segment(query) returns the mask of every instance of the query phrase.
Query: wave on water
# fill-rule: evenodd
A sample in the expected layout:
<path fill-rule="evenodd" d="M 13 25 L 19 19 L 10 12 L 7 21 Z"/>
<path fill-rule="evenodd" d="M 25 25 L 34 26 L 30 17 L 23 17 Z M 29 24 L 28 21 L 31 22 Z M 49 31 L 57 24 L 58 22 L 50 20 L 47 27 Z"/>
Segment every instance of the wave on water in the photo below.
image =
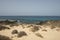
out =
<path fill-rule="evenodd" d="M 12 20 L 20 20 L 17 22 L 28 23 L 33 23 L 42 21 L 51 20 L 60 20 L 60 16 L 0 16 L 0 21 L 3 20 L 7 20 L 5 19 Z"/>

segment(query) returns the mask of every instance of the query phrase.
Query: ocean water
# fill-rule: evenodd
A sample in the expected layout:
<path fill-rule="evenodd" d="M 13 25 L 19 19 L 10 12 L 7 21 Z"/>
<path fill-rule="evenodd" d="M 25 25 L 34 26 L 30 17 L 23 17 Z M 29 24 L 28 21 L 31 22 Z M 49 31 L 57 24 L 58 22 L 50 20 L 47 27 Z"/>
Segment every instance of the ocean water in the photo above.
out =
<path fill-rule="evenodd" d="M 0 19 L 6 19 L 19 20 L 20 22 L 27 23 L 31 23 L 43 21 L 50 20 L 60 20 L 60 16 L 0 16 Z"/>

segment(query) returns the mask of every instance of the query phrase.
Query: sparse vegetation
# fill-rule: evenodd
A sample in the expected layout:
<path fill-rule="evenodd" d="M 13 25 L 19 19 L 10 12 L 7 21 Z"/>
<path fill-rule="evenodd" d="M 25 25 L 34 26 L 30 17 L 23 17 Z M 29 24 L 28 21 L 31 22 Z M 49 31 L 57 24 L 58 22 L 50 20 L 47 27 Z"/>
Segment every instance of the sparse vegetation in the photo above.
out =
<path fill-rule="evenodd" d="M 10 25 L 10 27 L 14 26 L 18 26 L 17 21 L 18 20 L 8 20 L 8 19 L 4 21 L 0 21 L 0 24 L 5 25 Z"/>
<path fill-rule="evenodd" d="M 28 26 L 26 27 L 29 28 L 33 26 L 32 24 Z"/>
<path fill-rule="evenodd" d="M 25 28 L 23 24 L 22 26 L 23 30 Z"/>
<path fill-rule="evenodd" d="M 28 28 L 32 26 L 27 26 L 27 28 Z"/>
<path fill-rule="evenodd" d="M 60 27 L 59 29 L 56 29 L 56 31 L 60 31 Z"/>
<path fill-rule="evenodd" d="M 18 31 L 17 30 L 13 30 L 12 33 L 13 34 L 18 34 Z"/>
<path fill-rule="evenodd" d="M 31 29 L 32 32 L 35 32 L 39 30 L 39 27 L 37 26 L 33 26 Z"/>
<path fill-rule="evenodd" d="M 8 24 L 11 26 L 9 27 L 18 26 L 20 25 L 17 23 L 12 23 L 14 24 Z"/>
<path fill-rule="evenodd" d="M 2 35 L 0 35 L 0 40 L 12 40 L 12 39 L 6 36 Z"/>
<path fill-rule="evenodd" d="M 27 36 L 27 35 L 24 31 L 20 31 L 17 36 L 18 37 Z"/>
<path fill-rule="evenodd" d="M 47 30 L 45 29 L 41 30 L 47 32 Z"/>
<path fill-rule="evenodd" d="M 55 26 L 51 26 L 51 29 L 57 28 Z"/>
<path fill-rule="evenodd" d="M 7 19 L 8 20 L 2 21 L 0 21 L 0 23 L 8 25 L 9 24 L 13 24 L 17 22 L 16 20 L 12 21 Z"/>
<path fill-rule="evenodd" d="M 43 38 L 44 38 L 40 33 L 36 33 L 36 36 Z"/>
<path fill-rule="evenodd" d="M 42 25 L 46 23 L 48 21 L 41 21 L 38 23 L 35 24 L 37 25 Z"/>
<path fill-rule="evenodd" d="M 0 30 L 11 29 L 9 27 L 1 26 L 0 24 Z"/>

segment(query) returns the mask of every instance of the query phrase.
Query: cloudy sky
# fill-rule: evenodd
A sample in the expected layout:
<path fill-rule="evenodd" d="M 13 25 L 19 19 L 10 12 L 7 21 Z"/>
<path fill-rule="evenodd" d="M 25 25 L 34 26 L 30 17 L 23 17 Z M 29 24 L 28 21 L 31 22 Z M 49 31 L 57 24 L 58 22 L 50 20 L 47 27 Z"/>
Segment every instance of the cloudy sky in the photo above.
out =
<path fill-rule="evenodd" d="M 3 16 L 6 15 L 6 16 L 11 15 L 25 15 L 30 16 L 28 15 L 33 15 L 46 16 L 60 16 L 60 0 L 0 0 L 0 16 L 3 15 Z"/>

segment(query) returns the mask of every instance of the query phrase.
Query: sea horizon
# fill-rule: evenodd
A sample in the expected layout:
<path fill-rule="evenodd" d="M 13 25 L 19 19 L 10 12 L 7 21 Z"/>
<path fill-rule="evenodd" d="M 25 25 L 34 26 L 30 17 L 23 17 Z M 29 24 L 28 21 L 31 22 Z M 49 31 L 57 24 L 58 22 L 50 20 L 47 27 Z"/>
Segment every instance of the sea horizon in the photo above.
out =
<path fill-rule="evenodd" d="M 20 22 L 27 23 L 31 23 L 43 21 L 52 20 L 60 20 L 60 16 L 0 16 L 0 21 L 2 19 L 6 19 L 15 20 L 19 20 Z"/>

